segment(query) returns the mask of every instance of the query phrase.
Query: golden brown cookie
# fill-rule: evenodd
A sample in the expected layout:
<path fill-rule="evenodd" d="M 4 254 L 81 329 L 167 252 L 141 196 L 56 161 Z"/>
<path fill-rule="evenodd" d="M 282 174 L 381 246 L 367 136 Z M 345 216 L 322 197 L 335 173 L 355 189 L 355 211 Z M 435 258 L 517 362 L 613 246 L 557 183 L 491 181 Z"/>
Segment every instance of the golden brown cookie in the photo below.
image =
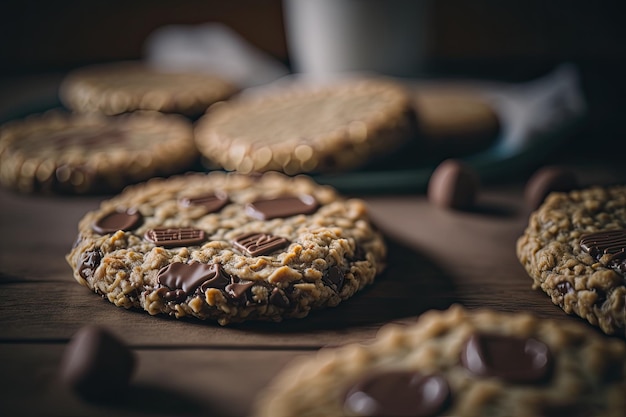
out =
<path fill-rule="evenodd" d="M 59 92 L 61 100 L 65 106 L 75 111 L 86 112 L 101 112 L 108 115 L 113 115 L 138 110 L 152 110 L 170 113 L 178 113 L 190 116 L 198 116 L 215 102 L 226 99 L 236 92 L 236 88 L 222 77 L 196 72 L 173 72 L 156 69 L 140 62 L 131 61 L 94 65 L 77 69 L 69 73 L 61 84 Z"/>
<path fill-rule="evenodd" d="M 167 115 L 155 112 L 144 112 L 115 116 L 106 116 L 99 114 L 73 114 L 55 110 L 43 114 L 32 115 L 22 120 L 10 122 L 0 127 L 0 182 L 3 186 L 23 192 L 98 193 L 118 191 L 129 184 L 145 180 L 156 175 L 168 175 L 185 171 L 197 161 L 198 154 L 193 141 L 193 129 L 188 119 L 178 115 Z"/>
<path fill-rule="evenodd" d="M 424 84 L 413 89 L 413 98 L 417 116 L 420 133 L 429 151 L 449 157 L 467 154 L 485 149 L 494 142 L 500 131 L 500 119 L 491 104 L 475 90 L 458 86 L 442 85 L 437 84 L 433 85 Z"/>
<path fill-rule="evenodd" d="M 526 313 L 511 314 L 488 310 L 468 311 L 456 305 L 445 311 L 431 311 L 424 314 L 414 323 L 406 325 L 391 324 L 382 328 L 374 341 L 323 349 L 311 355 L 300 357 L 284 369 L 260 395 L 253 416 L 258 417 L 325 417 L 386 416 L 543 417 L 576 416 L 617 417 L 626 416 L 626 345 L 620 340 L 607 338 L 588 329 L 580 323 L 545 320 Z"/>
<path fill-rule="evenodd" d="M 252 96 L 242 97 L 212 106 L 196 125 L 196 142 L 201 153 L 207 158 L 228 170 L 243 172 L 283 171 L 288 174 L 348 170 L 362 165 L 377 156 L 389 154 L 415 135 L 414 116 L 409 97 L 405 89 L 390 81 L 373 79 L 362 79 L 338 82 L 330 85 L 314 86 L 307 84 L 295 84 L 283 89 L 273 89 Z"/>
<path fill-rule="evenodd" d="M 543 290 L 553 302 L 569 314 L 575 314 L 601 329 L 606 333 L 626 336 L 626 186 L 594 187 L 566 192 L 551 192 L 538 209 L 531 214 L 527 228 L 517 243 L 517 256 L 533 281 L 533 288 Z"/>
<path fill-rule="evenodd" d="M 151 314 L 164 314 L 179 318 L 187 316 L 226 323 L 256 320 L 280 321 L 284 318 L 307 316 L 311 310 L 334 306 L 351 297 L 373 281 L 384 268 L 386 249 L 382 236 L 370 224 L 367 208 L 362 200 L 341 198 L 331 187 L 321 186 L 303 176 L 291 178 L 275 172 L 252 176 L 214 171 L 208 174 L 198 173 L 153 180 L 126 189 L 123 193 L 103 203 L 98 210 L 88 213 L 80 222 L 78 239 L 67 259 L 74 271 L 75 279 L 120 307 L 144 309 Z"/>

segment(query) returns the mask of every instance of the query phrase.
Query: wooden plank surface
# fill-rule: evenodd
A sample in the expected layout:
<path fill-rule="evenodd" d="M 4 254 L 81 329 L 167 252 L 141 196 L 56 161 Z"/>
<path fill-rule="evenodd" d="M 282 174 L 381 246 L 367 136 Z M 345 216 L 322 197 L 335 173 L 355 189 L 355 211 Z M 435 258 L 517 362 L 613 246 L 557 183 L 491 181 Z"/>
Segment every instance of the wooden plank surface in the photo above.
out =
<path fill-rule="evenodd" d="M 96 208 L 103 197 L 52 197 L 19 195 L 0 190 L 0 348 L 1 360 L 0 415 L 186 415 L 247 416 L 256 394 L 290 358 L 311 352 L 322 346 L 365 340 L 374 336 L 380 327 L 389 322 L 409 322 L 425 310 L 461 303 L 470 308 L 488 307 L 506 311 L 531 311 L 541 316 L 565 320 L 580 320 L 566 315 L 551 303 L 543 293 L 531 290 L 531 281 L 515 257 L 515 241 L 523 231 L 529 214 L 523 200 L 523 183 L 483 187 L 475 210 L 467 212 L 443 211 L 432 206 L 423 195 L 365 197 L 373 218 L 389 242 L 389 267 L 374 285 L 338 307 L 313 313 L 309 318 L 278 323 L 251 323 L 228 327 L 192 320 L 175 320 L 117 308 L 76 283 L 64 258 L 74 240 L 78 221 L 86 211 Z M 141 401 L 126 400 L 104 404 L 85 404 L 55 382 L 55 371 L 66 343 L 77 329 L 92 322 L 110 328 L 138 354 L 141 365 L 132 386 L 132 395 Z M 590 171 L 582 170 L 581 175 L 592 183 L 620 179 L 596 167 Z"/>

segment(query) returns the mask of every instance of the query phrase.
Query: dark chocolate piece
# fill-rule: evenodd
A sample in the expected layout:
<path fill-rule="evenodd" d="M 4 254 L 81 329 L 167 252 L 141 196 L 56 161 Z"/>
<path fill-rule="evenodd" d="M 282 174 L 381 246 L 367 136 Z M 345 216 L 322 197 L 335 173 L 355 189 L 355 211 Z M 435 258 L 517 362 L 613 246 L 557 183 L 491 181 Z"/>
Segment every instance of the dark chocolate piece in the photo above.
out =
<path fill-rule="evenodd" d="M 85 252 L 81 255 L 80 263 L 78 268 L 78 272 L 81 277 L 85 279 L 91 278 L 96 270 L 100 264 L 103 257 L 102 251 L 97 250 L 93 250 Z"/>
<path fill-rule="evenodd" d="M 168 247 L 186 246 L 195 245 L 204 241 L 205 239 L 205 234 L 203 230 L 191 228 L 158 228 L 149 230 L 144 234 L 145 239 L 159 246 Z"/>
<path fill-rule="evenodd" d="M 344 407 L 351 415 L 368 416 L 387 416 L 426 417 L 439 415 L 449 404 L 450 388 L 443 376 L 437 374 L 426 376 L 414 371 L 389 371 L 369 375 L 352 386 L 346 395 L 344 401 Z"/>
<path fill-rule="evenodd" d="M 142 217 L 141 213 L 133 209 L 125 211 L 118 211 L 112 212 L 104 216 L 93 223 L 92 228 L 94 231 L 100 234 L 105 234 L 117 232 L 119 230 L 127 231 L 135 229 L 142 221 Z"/>
<path fill-rule="evenodd" d="M 583 235 L 580 241 L 581 248 L 587 252 L 598 261 L 611 268 L 623 276 L 626 276 L 626 229 L 604 231 Z M 607 257 L 604 255 L 610 255 Z"/>
<path fill-rule="evenodd" d="M 429 181 L 427 191 L 427 196 L 429 201 L 436 206 L 443 208 L 455 209 L 462 210 L 471 208 L 474 204 L 479 185 L 478 176 L 472 168 L 460 161 L 453 159 L 449 159 L 440 163 L 433 172 Z"/>
<path fill-rule="evenodd" d="M 179 300 L 183 299 L 192 294 L 199 288 L 203 288 L 203 292 L 210 288 L 225 288 L 230 281 L 229 277 L 223 270 L 219 264 L 206 264 L 195 262 L 188 264 L 178 262 L 174 262 L 163 268 L 158 272 L 157 279 L 160 285 L 170 290 L 165 292 L 164 297 L 165 301 Z"/>
<path fill-rule="evenodd" d="M 461 360 L 464 367 L 474 374 L 480 376 L 491 376 L 498 377 L 510 382 L 521 383 L 535 383 L 544 381 L 550 376 L 552 365 L 552 356 L 547 345 L 537 339 L 529 338 L 520 338 L 509 336 L 490 334 L 474 334 L 469 338 L 464 347 L 461 356 Z"/>
<path fill-rule="evenodd" d="M 214 194 L 209 194 L 200 196 L 192 197 L 187 197 L 179 199 L 179 204 L 183 207 L 199 206 L 203 206 L 207 211 L 207 213 L 211 213 L 216 212 L 220 210 L 230 202 L 226 193 L 221 192 L 217 192 Z"/>
<path fill-rule="evenodd" d="M 253 218 L 261 220 L 269 220 L 275 218 L 283 218 L 301 214 L 310 214 L 314 212 L 318 209 L 319 205 L 317 201 L 313 196 L 306 195 L 300 196 L 284 196 L 273 199 L 259 200 L 249 203 L 246 207 L 246 213 Z"/>
<path fill-rule="evenodd" d="M 86 400 L 101 400 L 110 399 L 123 394 L 128 388 L 128 384 L 135 367 L 135 358 L 132 351 L 107 330 L 96 326 L 85 326 L 73 335 L 64 352 L 59 371 L 61 381 L 68 385 Z"/>
<path fill-rule="evenodd" d="M 244 302 L 248 302 L 248 298 L 245 293 L 254 285 L 254 281 L 249 281 L 243 282 L 239 280 L 235 281 L 234 279 L 230 284 L 226 286 L 225 290 L 232 298 L 240 300 Z"/>
<path fill-rule="evenodd" d="M 290 302 L 288 298 L 285 293 L 278 288 L 274 288 L 271 293 L 269 299 L 269 303 L 274 305 L 278 307 L 285 308 L 289 306 Z"/>
<path fill-rule="evenodd" d="M 343 286 L 344 282 L 344 274 L 340 268 L 336 266 L 331 266 L 325 273 L 322 280 L 326 285 L 334 289 L 338 293 L 340 292 Z"/>
<path fill-rule="evenodd" d="M 572 285 L 567 281 L 561 281 L 563 282 L 559 282 L 556 286 L 556 290 L 563 296 L 564 296 L 575 291 Z"/>
<path fill-rule="evenodd" d="M 287 239 L 269 234 L 263 233 L 257 233 L 253 232 L 253 233 L 244 234 L 236 237 L 233 242 L 234 246 L 250 256 L 266 255 L 276 250 L 286 246 L 290 243 Z"/>
<path fill-rule="evenodd" d="M 525 201 L 532 210 L 537 209 L 543 202 L 548 195 L 553 191 L 564 192 L 577 188 L 578 184 L 576 177 L 570 170 L 556 166 L 547 166 L 536 171 L 527 182 L 524 192 Z"/>

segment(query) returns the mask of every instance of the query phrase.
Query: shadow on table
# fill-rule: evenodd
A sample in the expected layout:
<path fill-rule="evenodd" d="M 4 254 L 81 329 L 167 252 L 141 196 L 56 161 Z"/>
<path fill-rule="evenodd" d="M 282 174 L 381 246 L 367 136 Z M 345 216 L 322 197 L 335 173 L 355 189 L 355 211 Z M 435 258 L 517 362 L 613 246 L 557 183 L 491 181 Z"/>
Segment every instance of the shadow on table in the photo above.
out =
<path fill-rule="evenodd" d="M 387 237 L 388 252 L 387 267 L 381 276 L 371 285 L 336 307 L 311 312 L 309 316 L 303 319 L 292 319 L 277 323 L 245 323 L 230 326 L 246 331 L 260 333 L 271 332 L 288 333 L 315 330 L 335 330 L 346 329 L 357 326 L 367 326 L 419 315 L 429 309 L 444 309 L 454 302 L 454 289 L 451 278 L 437 265 L 425 255 L 417 252 L 403 243 Z"/>

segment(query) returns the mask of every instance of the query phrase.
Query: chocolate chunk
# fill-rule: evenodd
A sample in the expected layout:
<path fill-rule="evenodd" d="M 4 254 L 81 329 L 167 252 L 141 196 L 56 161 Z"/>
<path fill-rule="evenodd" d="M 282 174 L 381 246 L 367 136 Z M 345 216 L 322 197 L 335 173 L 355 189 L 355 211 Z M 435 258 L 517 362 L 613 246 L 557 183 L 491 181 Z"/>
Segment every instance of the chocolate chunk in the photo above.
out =
<path fill-rule="evenodd" d="M 556 291 L 557 289 L 558 293 L 564 296 L 575 291 L 572 285 L 567 281 L 562 281 L 556 285 Z"/>
<path fill-rule="evenodd" d="M 340 292 L 343 286 L 344 282 L 344 274 L 340 268 L 336 266 L 331 266 L 325 273 L 323 277 L 322 276 L 322 281 L 328 286 L 334 289 L 338 293 Z"/>
<path fill-rule="evenodd" d="M 230 281 L 229 277 L 223 270 L 219 264 L 204 264 L 196 262 L 189 264 L 178 262 L 174 262 L 163 268 L 158 272 L 157 279 L 160 285 L 170 290 L 165 292 L 164 297 L 165 301 L 181 300 L 192 294 L 199 288 L 203 288 L 203 292 L 210 288 L 225 288 Z"/>
<path fill-rule="evenodd" d="M 267 220 L 275 218 L 283 218 L 301 214 L 310 214 L 314 212 L 318 209 L 319 205 L 317 201 L 313 196 L 306 195 L 300 196 L 285 196 L 272 199 L 254 201 L 246 206 L 246 213 L 251 217 L 261 220 Z"/>
<path fill-rule="evenodd" d="M 238 236 L 233 241 L 234 246 L 250 256 L 266 255 L 276 250 L 286 246 L 290 243 L 287 239 L 269 234 L 263 233 L 257 233 L 253 232 Z"/>
<path fill-rule="evenodd" d="M 78 272 L 81 277 L 85 279 L 91 278 L 101 262 L 103 255 L 99 250 L 94 250 L 85 252 L 81 255 L 80 262 L 78 269 Z"/>
<path fill-rule="evenodd" d="M 429 181 L 427 191 L 427 196 L 429 201 L 436 206 L 443 208 L 457 209 L 461 210 L 471 208 L 474 204 L 479 185 L 478 176 L 474 170 L 460 161 L 453 159 L 449 159 L 442 162 L 433 172 Z"/>
<path fill-rule="evenodd" d="M 469 338 L 464 347 L 460 358 L 464 367 L 474 374 L 480 376 L 495 376 L 510 382 L 523 383 L 533 383 L 545 381 L 550 375 L 552 364 L 552 357 L 548 347 L 544 343 L 532 338 L 520 338 L 491 334 L 474 334 Z"/>
<path fill-rule="evenodd" d="M 238 299 L 245 295 L 246 291 L 251 288 L 254 284 L 254 282 L 250 281 L 245 282 L 238 279 L 234 278 L 229 285 L 225 287 L 226 292 L 233 298 Z"/>
<path fill-rule="evenodd" d="M 199 206 L 203 206 L 207 211 L 207 213 L 211 213 L 216 212 L 220 210 L 229 203 L 229 200 L 227 194 L 222 192 L 217 192 L 214 194 L 209 194 L 200 196 L 192 197 L 187 197 L 179 199 L 179 203 L 182 207 Z"/>
<path fill-rule="evenodd" d="M 525 201 L 532 210 L 537 209 L 544 201 L 548 194 L 554 191 L 564 192 L 577 188 L 578 184 L 576 177 L 570 170 L 556 166 L 547 166 L 536 171 L 527 182 L 524 192 Z"/>
<path fill-rule="evenodd" d="M 425 417 L 438 415 L 448 406 L 450 394 L 450 388 L 443 376 L 437 374 L 425 376 L 418 372 L 408 371 L 389 371 L 369 375 L 352 386 L 344 398 L 344 407 L 351 415 L 368 416 L 398 416 Z"/>
<path fill-rule="evenodd" d="M 126 211 L 117 211 L 109 213 L 96 221 L 92 225 L 92 229 L 99 234 L 105 234 L 117 232 L 119 230 L 127 231 L 132 230 L 138 226 L 142 222 L 142 217 L 141 213 L 134 209 L 131 209 Z"/>
<path fill-rule="evenodd" d="M 617 230 L 603 231 L 582 236 L 580 242 L 581 248 L 587 252 L 598 261 L 611 268 L 623 276 L 626 276 L 626 228 Z"/>
<path fill-rule="evenodd" d="M 287 297 L 285 293 L 278 288 L 274 288 L 271 293 L 270 297 L 269 298 L 269 303 L 274 305 L 278 307 L 285 308 L 289 306 L 290 304 L 289 298 Z"/>
<path fill-rule="evenodd" d="M 592 417 L 601 414 L 600 410 L 593 411 L 584 405 L 574 403 L 570 404 L 545 404 L 539 412 L 538 417 Z"/>
<path fill-rule="evenodd" d="M 113 335 L 105 329 L 95 326 L 86 326 L 77 331 L 68 344 L 63 355 L 59 371 L 61 381 L 68 385 L 84 398 L 91 400 L 101 400 L 110 399 L 123 394 L 128 388 L 128 384 L 135 367 L 135 359 L 132 351 Z"/>
<path fill-rule="evenodd" d="M 191 228 L 158 228 L 149 230 L 144 234 L 145 239 L 159 246 L 167 247 L 188 246 L 197 244 L 203 242 L 205 239 L 205 234 L 203 230 Z"/>

